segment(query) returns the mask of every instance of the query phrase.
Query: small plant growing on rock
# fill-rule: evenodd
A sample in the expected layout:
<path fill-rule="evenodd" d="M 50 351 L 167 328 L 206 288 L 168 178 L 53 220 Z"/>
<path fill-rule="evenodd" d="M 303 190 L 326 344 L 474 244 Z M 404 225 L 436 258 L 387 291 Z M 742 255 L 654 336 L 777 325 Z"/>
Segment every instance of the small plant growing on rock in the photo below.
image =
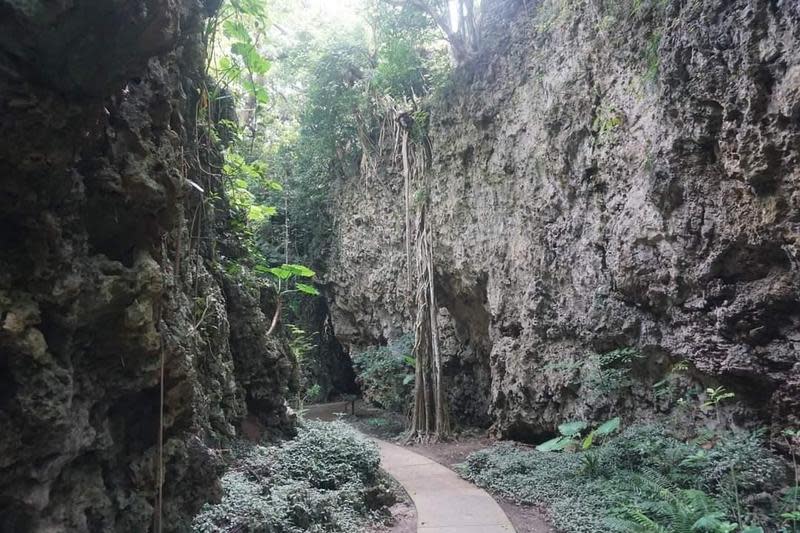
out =
<path fill-rule="evenodd" d="M 707 396 L 707 400 L 702 404 L 704 408 L 713 408 L 719 417 L 718 410 L 719 404 L 725 400 L 734 398 L 735 394 L 721 386 L 719 387 L 706 389 Z"/>
<path fill-rule="evenodd" d="M 592 125 L 593 131 L 597 133 L 599 137 L 607 136 L 610 132 L 622 124 L 622 119 L 616 110 L 611 107 L 601 107 L 598 111 Z"/>
<path fill-rule="evenodd" d="M 615 417 L 601 424 L 587 434 L 581 436 L 588 427 L 587 423 L 583 421 L 575 421 L 562 424 L 558 426 L 560 436 L 545 442 L 535 447 L 539 451 L 559 451 L 567 449 L 579 449 L 586 450 L 592 447 L 596 440 L 606 437 L 619 429 L 620 425 L 620 421 L 619 417 Z"/>
<path fill-rule="evenodd" d="M 303 265 L 297 264 L 284 264 L 279 267 L 267 267 L 263 265 L 257 265 L 254 269 L 257 273 L 264 274 L 271 276 L 275 282 L 277 293 L 277 300 L 276 309 L 269 329 L 266 335 L 271 335 L 275 329 L 278 323 L 281 314 L 283 298 L 287 295 L 294 293 L 300 293 L 317 297 L 320 293 L 314 286 L 296 281 L 300 278 L 311 279 L 317 274 L 314 271 Z"/>
<path fill-rule="evenodd" d="M 624 347 L 591 357 L 596 362 L 596 366 L 585 381 L 594 391 L 605 394 L 617 391 L 633 384 L 630 375 L 631 366 L 634 361 L 642 358 L 641 352 L 631 347 Z"/>

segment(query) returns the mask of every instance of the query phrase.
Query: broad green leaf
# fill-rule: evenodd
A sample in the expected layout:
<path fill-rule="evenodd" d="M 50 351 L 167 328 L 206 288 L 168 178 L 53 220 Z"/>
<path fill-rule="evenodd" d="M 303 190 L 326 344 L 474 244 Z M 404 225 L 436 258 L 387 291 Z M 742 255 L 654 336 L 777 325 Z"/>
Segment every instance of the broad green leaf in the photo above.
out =
<path fill-rule="evenodd" d="M 254 222 L 261 222 L 267 218 L 273 216 L 277 214 L 277 210 L 274 206 L 258 205 L 251 205 L 248 210 L 248 220 Z"/>
<path fill-rule="evenodd" d="M 589 449 L 592 446 L 595 433 L 596 432 L 590 432 L 583 440 L 582 445 L 582 449 L 585 450 Z"/>
<path fill-rule="evenodd" d="M 415 380 L 415 378 L 414 374 L 408 374 L 404 377 L 403 382 L 404 383 L 402 384 L 407 385 L 411 383 Z"/>
<path fill-rule="evenodd" d="M 283 268 L 279 267 L 274 267 L 267 269 L 267 272 L 282 280 L 286 280 L 290 278 L 293 274 L 292 272 Z"/>
<path fill-rule="evenodd" d="M 259 103 L 267 103 L 269 100 L 267 91 L 260 85 L 254 83 L 250 80 L 243 80 L 242 85 L 246 91 L 254 96 Z"/>
<path fill-rule="evenodd" d="M 307 267 L 303 265 L 297 264 L 285 264 L 281 265 L 282 270 L 283 269 L 290 272 L 295 275 L 308 278 L 315 276 L 315 272 Z"/>
<path fill-rule="evenodd" d="M 243 23 L 236 21 L 228 20 L 223 23 L 223 34 L 229 38 L 236 41 L 240 41 L 248 43 L 252 41 L 250 34 L 246 27 Z"/>
<path fill-rule="evenodd" d="M 297 290 L 303 293 L 310 295 L 317 296 L 321 293 L 313 286 L 301 283 L 296 283 Z"/>
<path fill-rule="evenodd" d="M 268 103 L 269 99 L 267 91 L 261 86 L 256 86 L 253 91 L 257 101 L 262 104 Z"/>
<path fill-rule="evenodd" d="M 605 436 L 610 434 L 618 430 L 620 426 L 620 419 L 618 416 L 607 421 L 602 424 L 596 429 L 594 431 L 595 434 L 601 436 Z"/>
<path fill-rule="evenodd" d="M 246 63 L 246 56 L 255 52 L 255 48 L 254 45 L 248 42 L 237 41 L 231 44 L 231 53 L 240 56 Z"/>
<path fill-rule="evenodd" d="M 232 68 L 232 64 L 230 59 L 228 56 L 224 56 L 219 59 L 218 64 L 218 68 L 223 71 Z"/>
<path fill-rule="evenodd" d="M 544 452 L 555 451 L 559 451 L 564 449 L 568 446 L 573 443 L 572 439 L 565 437 L 557 437 L 547 441 L 537 446 L 536 450 Z"/>
<path fill-rule="evenodd" d="M 583 421 L 573 421 L 562 424 L 558 426 L 559 432 L 564 436 L 568 437 L 572 437 L 577 435 L 581 433 L 587 427 L 587 423 Z"/>
<path fill-rule="evenodd" d="M 257 18 L 265 18 L 265 4 L 264 0 L 231 0 L 231 4 L 238 12 L 255 16 Z"/>
<path fill-rule="evenodd" d="M 257 49 L 254 45 L 248 42 L 236 42 L 231 45 L 231 51 L 232 53 L 241 57 L 245 65 L 252 73 L 257 75 L 266 73 L 270 67 L 270 63 Z"/>

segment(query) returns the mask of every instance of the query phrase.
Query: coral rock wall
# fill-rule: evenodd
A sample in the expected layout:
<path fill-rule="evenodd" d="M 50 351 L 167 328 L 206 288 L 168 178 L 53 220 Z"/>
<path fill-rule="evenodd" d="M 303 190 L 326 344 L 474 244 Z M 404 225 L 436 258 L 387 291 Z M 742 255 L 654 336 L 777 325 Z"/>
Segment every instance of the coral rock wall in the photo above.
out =
<path fill-rule="evenodd" d="M 553 432 L 557 423 L 572 417 L 596 419 L 616 413 L 644 416 L 653 410 L 670 411 L 678 399 L 654 400 L 654 387 L 678 360 L 690 363 L 676 386 L 700 403 L 705 386 L 722 385 L 735 392 L 739 401 L 726 415 L 741 423 L 797 424 L 800 407 L 800 13 L 797 2 L 726 0 L 698 2 L 527 1 L 487 1 L 482 53 L 456 73 L 453 83 L 430 109 L 433 161 L 430 173 L 436 278 L 452 378 L 472 390 L 452 399 L 457 415 L 468 415 L 483 403 L 498 434 L 535 440 Z M 386 164 L 381 175 L 367 183 L 359 177 L 337 184 L 336 245 L 329 270 L 331 306 L 338 334 L 351 344 L 382 342 L 411 327 L 405 310 L 403 178 L 396 164 Z M 613 365 L 620 383 L 592 388 L 591 376 L 602 376 L 600 355 L 629 347 L 636 355 L 628 366 Z"/>
<path fill-rule="evenodd" d="M 284 340 L 264 337 L 274 298 L 226 276 L 211 245 L 226 224 L 187 179 L 220 194 L 218 181 L 199 169 L 205 153 L 196 142 L 194 117 L 201 86 L 204 45 L 201 39 L 202 20 L 216 7 L 193 1 L 138 0 L 132 1 L 85 0 L 76 2 L 0 1 L 0 531 L 149 531 L 154 514 L 162 357 L 164 364 L 164 531 L 185 531 L 199 505 L 216 496 L 220 448 L 249 409 L 270 427 L 289 423 L 283 401 L 293 366 Z"/>

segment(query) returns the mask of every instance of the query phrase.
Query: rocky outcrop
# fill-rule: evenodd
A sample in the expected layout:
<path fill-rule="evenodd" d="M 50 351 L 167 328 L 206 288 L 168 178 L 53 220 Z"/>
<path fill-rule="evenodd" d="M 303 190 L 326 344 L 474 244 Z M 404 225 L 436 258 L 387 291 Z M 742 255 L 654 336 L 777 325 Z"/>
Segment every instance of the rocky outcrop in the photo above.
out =
<path fill-rule="evenodd" d="M 197 138 L 194 119 L 201 90 L 204 46 L 200 34 L 204 17 L 215 9 L 212 2 L 145 0 L 122 2 L 90 0 L 64 3 L 0 1 L 0 309 L 0 531 L 148 531 L 153 521 L 156 490 L 163 365 L 164 531 L 183 531 L 201 504 L 215 496 L 220 464 L 217 448 L 235 433 L 235 426 L 250 408 L 269 426 L 288 424 L 283 401 L 292 364 L 284 340 L 266 340 L 260 328 L 274 309 L 250 296 L 245 281 L 231 279 L 220 266 L 213 243 L 227 220 L 190 182 L 221 195 L 219 181 L 202 168 L 212 156 Z"/>
<path fill-rule="evenodd" d="M 472 396 L 485 399 L 491 420 L 498 434 L 535 440 L 553 431 L 557 422 L 574 417 L 598 419 L 616 412 L 638 417 L 654 410 L 672 410 L 678 397 L 719 383 L 738 394 L 729 416 L 781 425 L 800 423 L 800 269 L 800 9 L 795 2 L 745 1 L 669 2 L 528 2 L 490 1 L 483 29 L 483 52 L 455 74 L 454 80 L 430 110 L 433 160 L 429 175 L 437 291 L 455 335 L 447 345 L 454 379 L 475 384 Z M 406 305 L 402 178 L 399 166 L 389 161 L 375 180 L 352 179 L 336 184 L 337 220 L 329 277 L 331 306 L 338 334 L 351 343 L 379 343 L 410 329 Z M 671 403 L 655 399 L 653 385 L 669 375 L 675 361 L 687 361 Z M 620 379 L 617 387 L 593 389 L 590 378 L 606 371 Z M 632 356 L 611 362 L 621 348 Z"/>

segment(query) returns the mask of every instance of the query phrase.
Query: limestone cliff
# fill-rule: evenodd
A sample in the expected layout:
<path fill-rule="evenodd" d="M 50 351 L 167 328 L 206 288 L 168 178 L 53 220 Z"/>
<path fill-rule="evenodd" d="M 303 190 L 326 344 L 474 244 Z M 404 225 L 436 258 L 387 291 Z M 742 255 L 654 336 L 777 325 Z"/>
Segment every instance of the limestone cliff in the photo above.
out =
<path fill-rule="evenodd" d="M 288 424 L 284 401 L 292 363 L 284 340 L 264 336 L 275 305 L 273 294 L 226 275 L 218 262 L 220 252 L 235 259 L 238 247 L 229 238 L 222 189 L 209 164 L 214 155 L 195 119 L 203 84 L 204 45 L 201 34 L 204 18 L 216 9 L 214 1 L 166 0 L 46 2 L 0 1 L 0 500 L 0 531 L 149 531 L 156 497 L 162 363 L 164 390 L 164 530 L 184 530 L 201 504 L 215 496 L 221 459 L 218 452 L 248 410 L 272 428 Z M 214 206 L 205 196 L 212 192 L 221 198 Z"/>
<path fill-rule="evenodd" d="M 800 406 L 800 8 L 796 2 L 759 0 L 526 2 L 486 1 L 481 54 L 456 72 L 452 83 L 431 107 L 432 164 L 429 172 L 436 276 L 451 377 L 455 412 L 463 418 L 481 419 L 481 409 L 499 434 L 537 440 L 566 418 L 670 411 L 681 393 L 720 384 L 735 392 L 739 401 L 727 414 L 738 422 L 799 423 Z M 380 176 L 368 182 L 355 178 L 336 184 L 335 248 L 329 270 L 329 296 L 337 334 L 352 344 L 379 343 L 411 329 L 406 311 L 403 184 L 400 164 L 385 160 Z M 628 375 L 615 390 L 593 387 L 590 377 L 602 375 L 602 355 L 630 349 L 630 368 L 609 368 Z M 654 389 L 676 361 L 688 361 L 671 402 L 659 398 Z"/>

